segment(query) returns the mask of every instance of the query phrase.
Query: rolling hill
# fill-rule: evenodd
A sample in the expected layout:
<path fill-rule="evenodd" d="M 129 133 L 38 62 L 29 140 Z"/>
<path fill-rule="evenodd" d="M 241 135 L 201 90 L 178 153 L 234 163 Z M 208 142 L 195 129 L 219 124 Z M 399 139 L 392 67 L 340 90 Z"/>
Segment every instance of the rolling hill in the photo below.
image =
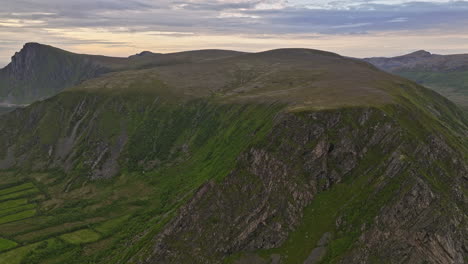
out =
<path fill-rule="evenodd" d="M 280 49 L 264 52 L 220 57 L 208 60 L 144 67 L 109 73 L 87 80 L 52 97 L 0 116 L 0 263 L 234 263 L 238 264 L 297 263 L 462 263 L 467 259 L 467 228 L 468 118 L 455 104 L 434 92 L 406 79 L 386 73 L 365 62 L 322 51 L 305 49 Z"/>
<path fill-rule="evenodd" d="M 468 54 L 442 55 L 433 54 L 422 50 L 402 56 L 387 58 L 378 57 L 365 59 L 367 61 L 384 70 L 401 76 L 433 89 L 464 108 L 468 110 Z"/>

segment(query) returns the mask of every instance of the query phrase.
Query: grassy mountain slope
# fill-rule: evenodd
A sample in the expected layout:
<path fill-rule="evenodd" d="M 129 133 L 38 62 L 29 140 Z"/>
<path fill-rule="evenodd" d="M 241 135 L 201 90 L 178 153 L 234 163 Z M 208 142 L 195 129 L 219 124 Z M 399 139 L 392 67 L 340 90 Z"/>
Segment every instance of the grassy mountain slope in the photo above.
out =
<path fill-rule="evenodd" d="M 435 90 L 466 109 L 468 109 L 468 54 L 446 55 L 438 55 L 423 51 L 419 51 L 407 55 L 391 58 L 369 58 L 365 60 L 384 70 L 404 77 Z"/>
<path fill-rule="evenodd" d="M 240 52 L 216 50 L 210 50 L 186 52 L 167 54 L 159 54 L 147 52 L 127 58 L 120 58 L 92 55 L 77 54 L 49 46 L 36 43 L 27 43 L 20 52 L 17 52 L 12 58 L 12 62 L 4 68 L 0 70 L 0 102 L 19 104 L 29 103 L 52 96 L 66 88 L 74 86 L 86 80 L 99 76 L 105 73 L 132 69 L 156 67 L 162 65 L 186 63 L 227 57 L 242 54 Z"/>
<path fill-rule="evenodd" d="M 304 263 L 421 263 L 462 263 L 466 258 L 466 182 L 468 153 L 466 116 L 451 102 L 435 93 L 407 80 L 384 73 L 366 63 L 315 50 L 285 49 L 188 64 L 170 65 L 103 75 L 24 109 L 19 109 L 0 118 L 0 238 L 0 263 L 136 263 Z"/>

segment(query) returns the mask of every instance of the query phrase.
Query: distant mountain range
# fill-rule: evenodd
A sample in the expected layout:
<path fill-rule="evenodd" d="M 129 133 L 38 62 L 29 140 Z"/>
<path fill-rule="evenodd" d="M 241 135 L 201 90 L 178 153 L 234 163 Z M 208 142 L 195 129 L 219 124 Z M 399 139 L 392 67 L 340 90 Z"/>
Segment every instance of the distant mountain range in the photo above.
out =
<path fill-rule="evenodd" d="M 391 73 L 396 74 L 414 81 L 420 84 L 435 90 L 466 109 L 468 109 L 468 54 L 446 55 L 442 55 L 432 54 L 424 50 L 420 50 L 406 55 L 390 58 L 379 57 L 366 59 L 364 60 L 371 63 L 379 68 Z"/>

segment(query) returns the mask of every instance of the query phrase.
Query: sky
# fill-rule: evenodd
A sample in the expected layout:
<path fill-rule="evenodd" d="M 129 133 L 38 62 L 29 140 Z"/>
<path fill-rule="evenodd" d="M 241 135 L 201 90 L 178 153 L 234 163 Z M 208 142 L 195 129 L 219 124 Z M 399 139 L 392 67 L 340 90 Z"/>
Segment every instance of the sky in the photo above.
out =
<path fill-rule="evenodd" d="M 146 50 L 162 53 L 211 48 L 247 51 L 260 51 L 278 48 L 295 47 L 319 49 L 354 57 L 395 56 L 422 49 L 441 54 L 468 53 L 468 1 L 434 0 L 421 1 L 401 0 L 174 0 L 78 0 L 71 1 L 54 0 L 0 0 L 0 67 L 8 64 L 11 56 L 27 42 L 37 42 L 47 44 L 78 53 L 97 54 L 125 57 Z"/>

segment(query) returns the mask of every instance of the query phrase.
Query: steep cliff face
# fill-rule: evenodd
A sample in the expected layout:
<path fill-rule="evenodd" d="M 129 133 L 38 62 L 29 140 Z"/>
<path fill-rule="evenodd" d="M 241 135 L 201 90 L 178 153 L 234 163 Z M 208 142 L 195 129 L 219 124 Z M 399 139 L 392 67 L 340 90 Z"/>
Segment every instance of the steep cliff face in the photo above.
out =
<path fill-rule="evenodd" d="M 0 71 L 0 100 L 3 102 L 20 104 L 32 102 L 36 100 L 46 98 L 57 93 L 65 88 L 78 84 L 84 80 L 89 79 L 110 71 L 110 68 L 99 64 L 84 56 L 68 52 L 48 46 L 35 43 L 27 43 L 20 52 L 17 52 L 12 58 L 12 62 Z"/>
<path fill-rule="evenodd" d="M 40 213 L 16 221 L 0 224 L 0 236 L 22 243 L 18 248 L 0 253 L 0 258 L 8 258 L 18 253 L 25 263 L 276 263 L 464 263 L 467 257 L 467 191 L 468 122 L 464 113 L 448 100 L 411 82 L 380 72 L 368 64 L 323 52 L 307 50 L 280 50 L 188 65 L 169 65 L 151 69 L 110 74 L 85 83 L 51 98 L 0 117 L 0 191 L 19 186 L 17 181 L 34 183 L 43 194 L 29 197 Z"/>

